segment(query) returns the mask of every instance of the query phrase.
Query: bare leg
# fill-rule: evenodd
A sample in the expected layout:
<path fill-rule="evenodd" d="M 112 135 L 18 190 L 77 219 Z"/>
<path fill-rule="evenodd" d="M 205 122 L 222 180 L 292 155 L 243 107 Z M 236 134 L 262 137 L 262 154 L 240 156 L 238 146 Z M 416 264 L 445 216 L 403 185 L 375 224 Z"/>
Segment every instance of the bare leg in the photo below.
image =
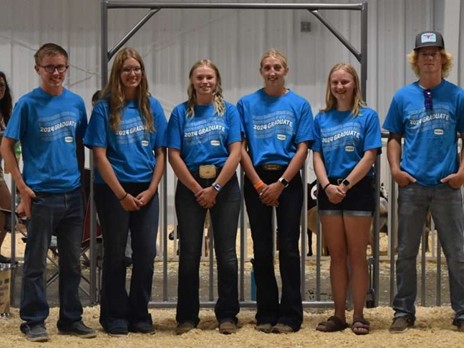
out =
<path fill-rule="evenodd" d="M 366 256 L 366 253 L 372 217 L 344 216 L 344 224 L 346 231 L 347 244 L 350 263 L 351 265 L 351 285 L 354 309 L 353 316 L 355 318 L 362 318 L 368 285 L 368 268 Z"/>
<path fill-rule="evenodd" d="M 324 237 L 330 253 L 330 276 L 332 292 L 335 308 L 335 315 L 345 322 L 346 298 L 348 284 L 347 251 L 347 245 L 346 241 L 343 217 L 340 215 L 322 215 L 321 218 L 322 226 Z"/>

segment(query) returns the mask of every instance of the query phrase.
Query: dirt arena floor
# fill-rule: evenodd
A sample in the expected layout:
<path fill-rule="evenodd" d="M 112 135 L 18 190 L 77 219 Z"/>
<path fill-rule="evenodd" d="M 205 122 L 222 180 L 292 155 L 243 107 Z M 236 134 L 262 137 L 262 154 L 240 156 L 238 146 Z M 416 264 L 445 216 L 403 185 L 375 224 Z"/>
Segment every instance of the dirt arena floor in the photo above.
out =
<path fill-rule="evenodd" d="M 58 335 L 56 325 L 58 310 L 53 294 L 49 292 L 49 299 L 52 306 L 49 317 L 46 322 L 50 338 L 48 343 L 30 343 L 19 330 L 20 321 L 18 308 L 12 307 L 9 311 L 11 315 L 7 317 L 0 317 L 0 347 L 11 348 L 36 347 L 93 347 L 100 348 L 125 347 L 151 347 L 203 347 L 281 347 L 285 348 L 296 347 L 402 347 L 464 347 L 464 333 L 457 332 L 456 327 L 452 326 L 453 313 L 448 304 L 438 307 L 418 307 L 416 326 L 402 334 L 390 334 L 388 330 L 393 313 L 390 307 L 384 306 L 366 309 L 365 316 L 371 323 L 371 333 L 364 336 L 355 336 L 349 328 L 342 332 L 332 333 L 322 333 L 315 330 L 317 323 L 326 319 L 332 314 L 332 310 L 320 309 L 305 309 L 303 326 L 299 332 L 286 335 L 266 334 L 255 331 L 254 309 L 245 307 L 239 314 L 239 329 L 237 333 L 227 336 L 219 334 L 213 310 L 209 309 L 201 309 L 199 328 L 181 336 L 175 336 L 175 309 L 150 308 L 154 320 L 156 333 L 154 335 L 130 334 L 125 337 L 110 337 L 102 331 L 98 322 L 99 306 L 86 306 L 84 312 L 84 321 L 90 326 L 98 330 L 97 339 L 87 339 Z M 9 255 L 8 246 L 10 242 L 8 235 L 2 248 L 2 255 Z M 17 252 L 20 257 L 25 243 L 18 241 Z M 388 303 L 388 293 L 383 296 L 382 304 Z M 347 311 L 348 322 L 350 322 L 352 313 Z M 448 296 L 446 287 L 442 296 Z M 433 293 L 434 285 L 429 286 Z M 15 283 L 20 284 L 20 278 Z M 324 277 L 328 276 L 324 270 Z"/>
<path fill-rule="evenodd" d="M 417 313 L 418 318 L 415 327 L 402 334 L 389 334 L 388 329 L 391 320 L 392 312 L 390 308 L 382 307 L 366 310 L 365 316 L 371 323 L 371 333 L 364 336 L 355 336 L 349 328 L 342 332 L 332 333 L 322 333 L 315 330 L 317 323 L 325 319 L 331 314 L 327 311 L 316 313 L 305 311 L 303 327 L 299 332 L 286 335 L 266 334 L 258 332 L 254 329 L 254 312 L 250 310 L 243 310 L 239 315 L 239 331 L 235 334 L 226 336 L 219 334 L 213 310 L 202 310 L 199 328 L 181 336 L 175 336 L 175 310 L 151 309 L 156 331 L 155 335 L 130 334 L 125 337 L 110 337 L 102 331 L 98 323 L 99 307 L 85 307 L 84 319 L 88 325 L 98 329 L 97 339 L 81 339 L 57 334 L 56 323 L 58 308 L 52 308 L 50 316 L 46 322 L 50 337 L 50 341 L 42 344 L 29 342 L 19 330 L 20 319 L 17 308 L 11 309 L 12 317 L 8 318 L 0 318 L 1 347 L 16 348 L 45 346 L 50 347 L 94 347 L 98 348 L 121 347 L 151 347 L 199 347 L 203 348 L 212 347 L 280 347 L 284 348 L 297 347 L 393 347 L 397 348 L 406 347 L 462 347 L 464 343 L 464 333 L 457 332 L 455 327 L 451 325 L 452 311 L 448 308 L 430 308 L 419 307 Z"/>

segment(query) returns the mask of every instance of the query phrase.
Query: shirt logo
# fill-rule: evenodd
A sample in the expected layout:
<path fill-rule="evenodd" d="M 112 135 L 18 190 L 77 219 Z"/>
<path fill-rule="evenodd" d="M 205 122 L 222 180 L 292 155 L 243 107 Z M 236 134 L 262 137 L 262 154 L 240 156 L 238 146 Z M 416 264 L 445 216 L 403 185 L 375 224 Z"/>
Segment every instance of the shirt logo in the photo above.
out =
<path fill-rule="evenodd" d="M 345 151 L 347 152 L 351 152 L 355 151 L 355 147 L 353 146 L 345 146 Z"/>

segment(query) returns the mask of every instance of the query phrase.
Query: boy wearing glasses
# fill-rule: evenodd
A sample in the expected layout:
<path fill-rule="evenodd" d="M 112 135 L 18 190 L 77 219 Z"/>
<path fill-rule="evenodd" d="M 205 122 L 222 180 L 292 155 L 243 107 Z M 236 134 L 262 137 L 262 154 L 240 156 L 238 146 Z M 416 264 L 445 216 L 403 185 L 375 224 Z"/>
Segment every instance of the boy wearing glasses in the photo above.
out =
<path fill-rule="evenodd" d="M 389 332 L 395 333 L 404 332 L 415 323 L 415 302 L 417 291 L 417 279 L 416 260 L 427 211 L 430 210 L 437 228 L 439 239 L 447 260 L 449 279 L 451 307 L 456 312 L 453 322 L 460 332 L 464 332 L 464 217 L 460 187 L 464 182 L 464 165 L 462 148 L 460 158 L 458 154 L 458 135 L 464 140 L 464 90 L 444 79 L 451 69 L 452 55 L 445 50 L 443 36 L 437 32 L 430 31 L 417 34 L 414 49 L 408 56 L 408 60 L 418 80 L 400 89 L 394 96 L 385 120 L 383 127 L 390 132 L 387 148 L 387 153 L 392 175 L 399 187 L 398 208 L 398 256 L 396 265 L 397 269 L 397 293 L 393 301 L 394 317 Z M 400 142 L 404 138 L 403 148 Z"/>
<path fill-rule="evenodd" d="M 52 43 L 42 45 L 35 55 L 35 70 L 40 78 L 40 86 L 19 99 L 14 109 L 1 144 L 1 152 L 6 164 L 10 169 L 22 199 L 17 212 L 28 217 L 28 233 L 24 261 L 20 309 L 20 315 L 23 322 L 19 328 L 30 341 L 41 342 L 49 340 L 44 323 L 49 314 L 49 306 L 46 299 L 44 276 L 46 269 L 46 258 L 52 235 L 56 235 L 60 257 L 59 268 L 59 289 L 60 313 L 57 325 L 59 333 L 88 338 L 96 336 L 95 330 L 88 327 L 81 321 L 83 311 L 78 292 L 80 279 L 80 256 L 83 227 L 83 205 L 81 189 L 80 169 L 83 164 L 83 149 L 82 140 L 87 124 L 86 109 L 82 98 L 63 87 L 66 71 L 68 67 L 68 53 L 61 47 Z M 18 141 L 22 143 L 24 165 L 22 176 L 14 153 L 14 144 Z"/>

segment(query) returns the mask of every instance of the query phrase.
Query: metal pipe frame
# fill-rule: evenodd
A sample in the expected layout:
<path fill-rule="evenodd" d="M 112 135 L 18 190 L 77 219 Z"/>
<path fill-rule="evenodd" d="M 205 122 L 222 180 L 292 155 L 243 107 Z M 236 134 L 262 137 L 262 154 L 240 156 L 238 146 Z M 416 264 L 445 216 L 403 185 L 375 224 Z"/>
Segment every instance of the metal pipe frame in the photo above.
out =
<path fill-rule="evenodd" d="M 361 72 L 360 77 L 363 97 L 365 100 L 366 94 L 367 68 L 367 2 L 352 4 L 284 3 L 161 3 L 149 1 L 131 1 L 101 0 L 101 87 L 105 86 L 108 79 L 108 64 L 112 57 L 151 17 L 162 9 L 259 9 L 268 10 L 272 9 L 281 10 L 308 10 L 317 18 L 345 45 L 361 64 Z M 319 10 L 348 10 L 361 12 L 361 51 L 356 50 L 347 39 L 342 36 L 331 24 L 320 15 Z M 148 9 L 148 13 L 110 50 L 108 50 L 108 11 L 112 9 Z M 92 154 L 90 160 L 92 173 L 91 178 L 91 240 L 90 245 L 91 273 L 91 288 L 96 292 L 96 255 L 95 251 L 96 243 L 96 230 L 95 207 L 93 200 L 93 159 Z M 167 251 L 167 210 L 162 208 L 167 206 L 167 180 L 163 179 L 161 189 L 163 193 L 161 205 L 162 216 L 160 220 L 160 230 L 162 234 L 164 250 Z M 239 271 L 241 276 L 239 284 L 241 305 L 245 305 L 249 302 L 244 300 L 244 283 L 243 279 L 244 269 L 244 260 L 242 256 L 240 260 Z M 304 301 L 304 306 L 317 307 L 330 307 L 333 303 L 321 301 L 319 294 L 316 301 Z M 243 254 L 245 224 L 243 210 L 244 206 L 242 198 L 242 209 L 239 220 L 241 235 L 241 250 Z M 374 280 L 374 286 L 377 286 L 374 293 L 378 293 L 379 264 L 378 255 L 374 254 Z M 163 299 L 167 302 L 167 280 L 166 277 L 163 281 Z M 165 302 L 156 302 L 154 306 L 161 307 L 166 306 L 171 307 L 175 304 Z M 302 235 L 306 233 L 307 223 L 306 218 L 302 218 Z M 304 280 L 305 260 L 304 254 L 301 263 L 301 273 Z M 165 252 L 163 260 L 165 264 L 163 270 L 167 275 L 167 257 Z M 307 193 L 305 188 L 304 205 L 304 211 L 307 207 Z M 96 303 L 97 293 L 91 293 L 92 302 Z M 378 203 L 374 224 L 378 226 Z M 379 170 L 376 170 L 376 183 L 380 181 Z M 305 287 L 303 280 L 301 290 L 304 295 Z M 241 169 L 240 180 L 243 184 L 243 173 Z M 306 176 L 304 176 L 304 186 L 306 189 Z M 207 306 L 207 302 L 202 302 L 202 306 Z M 305 243 L 304 235 L 301 243 Z M 320 271 L 317 277 L 319 283 Z M 316 259 L 319 263 L 320 256 Z M 375 304 L 379 304 L 377 298 Z M 376 234 L 378 239 L 378 228 Z"/>

